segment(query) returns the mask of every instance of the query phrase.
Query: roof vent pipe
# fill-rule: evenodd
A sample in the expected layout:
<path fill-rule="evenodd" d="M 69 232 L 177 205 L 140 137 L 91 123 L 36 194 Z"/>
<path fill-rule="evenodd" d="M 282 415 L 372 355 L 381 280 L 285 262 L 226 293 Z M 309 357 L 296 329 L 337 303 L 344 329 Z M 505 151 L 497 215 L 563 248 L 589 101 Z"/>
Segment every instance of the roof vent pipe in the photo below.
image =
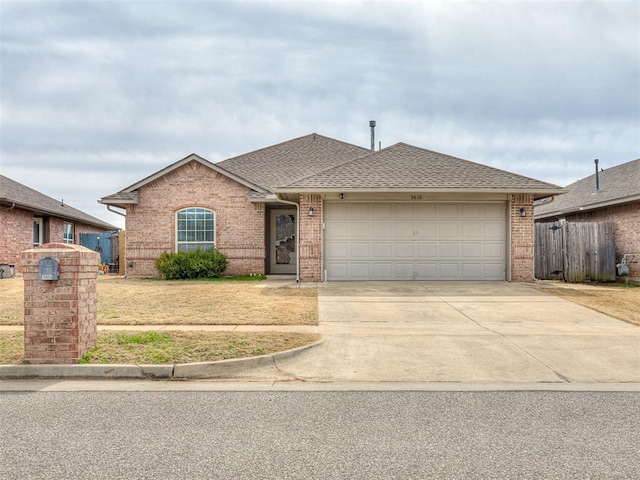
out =
<path fill-rule="evenodd" d="M 597 193 L 600 191 L 599 186 L 599 175 L 598 166 L 599 160 L 597 159 L 594 160 L 595 166 L 595 183 L 596 181 L 595 189 L 595 193 Z"/>
<path fill-rule="evenodd" d="M 371 120 L 369 123 L 369 125 L 371 129 L 371 150 L 374 151 L 375 149 L 375 130 L 376 122 L 375 120 Z"/>

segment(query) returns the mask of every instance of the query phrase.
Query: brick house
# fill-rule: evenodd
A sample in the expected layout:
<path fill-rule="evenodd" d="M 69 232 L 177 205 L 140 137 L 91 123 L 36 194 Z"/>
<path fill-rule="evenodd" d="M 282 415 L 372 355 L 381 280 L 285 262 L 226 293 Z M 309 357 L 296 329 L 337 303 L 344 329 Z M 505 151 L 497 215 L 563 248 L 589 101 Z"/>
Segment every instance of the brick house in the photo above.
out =
<path fill-rule="evenodd" d="M 78 244 L 80 233 L 101 233 L 118 229 L 118 228 L 39 192 L 17 182 L 7 177 L 0 175 L 0 253 L 0 270 L 4 270 L 1 275 L 7 276 L 20 270 L 19 260 L 20 252 L 45 243 L 54 242 L 72 244 Z"/>
<path fill-rule="evenodd" d="M 553 201 L 535 204 L 535 222 L 610 222 L 614 224 L 616 261 L 620 262 L 625 254 L 631 254 L 627 256 L 629 263 L 629 276 L 640 277 L 640 158 L 626 163 L 602 170 L 589 176 L 567 186 L 567 193 L 554 199 Z"/>
<path fill-rule="evenodd" d="M 563 192 L 558 186 L 402 143 L 374 151 L 316 134 L 311 134 L 213 164 L 194 153 L 124 189 L 101 199 L 102 204 L 126 210 L 126 274 L 137 276 L 156 276 L 155 260 L 163 251 L 178 251 L 214 245 L 229 259 L 226 275 L 257 273 L 297 275 L 300 281 L 369 280 L 492 280 L 533 281 L 533 200 Z"/>

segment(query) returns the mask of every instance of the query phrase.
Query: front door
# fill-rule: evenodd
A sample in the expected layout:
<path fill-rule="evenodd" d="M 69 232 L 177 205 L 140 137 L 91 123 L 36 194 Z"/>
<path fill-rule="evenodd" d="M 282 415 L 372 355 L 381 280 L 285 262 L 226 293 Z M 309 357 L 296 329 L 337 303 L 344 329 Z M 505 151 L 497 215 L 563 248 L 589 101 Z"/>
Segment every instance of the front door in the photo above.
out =
<path fill-rule="evenodd" d="M 295 274 L 297 262 L 296 231 L 296 223 L 297 221 L 295 209 L 272 209 L 270 212 L 270 274 Z"/>

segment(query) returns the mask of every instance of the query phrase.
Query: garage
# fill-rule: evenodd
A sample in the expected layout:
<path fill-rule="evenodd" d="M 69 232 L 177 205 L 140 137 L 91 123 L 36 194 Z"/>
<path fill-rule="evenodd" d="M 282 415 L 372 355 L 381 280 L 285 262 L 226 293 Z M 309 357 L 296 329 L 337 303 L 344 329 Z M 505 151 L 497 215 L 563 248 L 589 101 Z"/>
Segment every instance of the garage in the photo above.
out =
<path fill-rule="evenodd" d="M 381 280 L 505 280 L 507 268 L 507 213 L 506 202 L 466 203 L 444 202 L 325 202 L 324 207 L 325 278 L 330 281 Z"/>

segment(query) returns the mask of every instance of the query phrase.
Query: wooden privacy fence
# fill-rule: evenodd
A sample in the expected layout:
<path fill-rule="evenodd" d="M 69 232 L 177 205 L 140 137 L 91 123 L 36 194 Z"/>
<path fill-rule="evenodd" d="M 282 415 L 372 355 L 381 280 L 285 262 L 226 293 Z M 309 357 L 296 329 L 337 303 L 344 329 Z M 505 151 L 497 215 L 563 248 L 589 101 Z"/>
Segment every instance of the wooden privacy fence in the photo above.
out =
<path fill-rule="evenodd" d="M 567 282 L 607 281 L 616 281 L 614 224 L 609 222 L 589 223 L 574 223 L 566 222 L 562 224 L 554 223 L 535 223 L 534 253 L 535 257 L 535 277 L 540 280 L 551 279 L 561 279 Z"/>

